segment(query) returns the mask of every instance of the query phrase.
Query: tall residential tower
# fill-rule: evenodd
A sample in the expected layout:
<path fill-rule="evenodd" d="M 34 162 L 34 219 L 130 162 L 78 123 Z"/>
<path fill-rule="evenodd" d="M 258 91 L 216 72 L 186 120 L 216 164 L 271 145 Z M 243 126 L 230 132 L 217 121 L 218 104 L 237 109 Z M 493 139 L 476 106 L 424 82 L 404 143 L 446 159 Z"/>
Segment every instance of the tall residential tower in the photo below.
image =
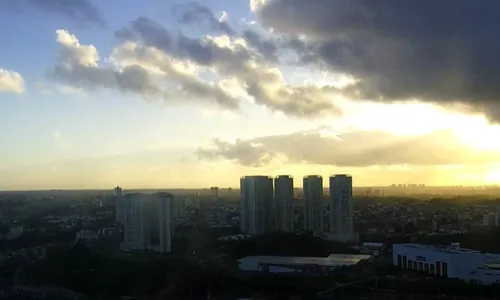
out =
<path fill-rule="evenodd" d="M 143 194 L 127 194 L 123 200 L 124 230 L 125 251 L 136 250 L 145 250 L 147 246 L 146 222 L 144 206 L 147 196 Z"/>
<path fill-rule="evenodd" d="M 173 236 L 174 222 L 174 198 L 172 194 L 166 193 L 159 193 L 155 196 L 157 196 L 158 205 L 158 209 L 159 243 L 159 252 L 171 252 L 171 241 Z"/>
<path fill-rule="evenodd" d="M 275 226 L 275 231 L 294 232 L 294 222 L 293 193 L 294 190 L 293 185 L 293 179 L 291 176 L 284 175 L 278 176 L 274 179 L 274 204 Z"/>
<path fill-rule="evenodd" d="M 124 216 L 123 211 L 124 213 L 124 204 L 122 196 L 122 191 L 121 187 L 117 186 L 114 190 L 114 194 L 115 212 L 115 220 L 116 224 L 120 224 L 123 225 L 124 221 Z"/>
<path fill-rule="evenodd" d="M 158 193 L 154 195 L 148 194 L 127 194 L 124 198 L 124 250 L 128 251 L 147 250 L 147 249 L 160 252 L 171 252 L 171 241 L 173 234 L 173 195 L 166 193 Z"/>
<path fill-rule="evenodd" d="M 323 216 L 324 212 L 323 195 L 323 184 L 322 177 L 317 175 L 312 175 L 304 177 L 303 182 L 303 191 L 305 203 L 304 220 L 304 229 L 310 231 L 311 231 L 315 234 L 322 234 L 324 230 Z"/>
<path fill-rule="evenodd" d="M 330 231 L 335 234 L 341 239 L 345 239 L 349 240 L 353 234 L 353 225 L 352 202 L 352 177 L 349 175 L 335 175 L 330 177 L 329 181 L 330 195 Z"/>
<path fill-rule="evenodd" d="M 258 235 L 274 231 L 273 204 L 273 181 L 271 177 L 265 176 L 249 176 L 240 178 L 240 198 L 241 232 L 253 235 Z"/>

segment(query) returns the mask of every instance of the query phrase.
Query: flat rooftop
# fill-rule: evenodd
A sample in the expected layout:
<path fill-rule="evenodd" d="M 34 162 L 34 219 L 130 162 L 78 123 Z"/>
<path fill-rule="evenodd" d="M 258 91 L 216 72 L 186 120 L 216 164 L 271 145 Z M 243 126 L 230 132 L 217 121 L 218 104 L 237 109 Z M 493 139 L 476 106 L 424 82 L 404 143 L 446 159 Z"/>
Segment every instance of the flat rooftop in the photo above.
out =
<path fill-rule="evenodd" d="M 333 254 L 327 257 L 300 257 L 278 256 L 250 256 L 240 259 L 240 261 L 249 261 L 247 260 L 257 261 L 260 263 L 274 264 L 285 265 L 314 265 L 334 267 L 355 265 L 356 264 L 363 260 L 367 260 L 372 256 L 366 255 L 337 254 Z"/>
<path fill-rule="evenodd" d="M 419 249 L 428 250 L 440 252 L 444 252 L 454 254 L 452 253 L 461 254 L 467 254 L 486 255 L 490 254 L 495 255 L 497 254 L 487 253 L 486 253 L 476 250 L 464 248 L 457 248 L 450 246 L 445 246 L 441 247 L 432 245 L 410 244 L 396 244 L 393 246 L 397 246 L 401 247 Z"/>

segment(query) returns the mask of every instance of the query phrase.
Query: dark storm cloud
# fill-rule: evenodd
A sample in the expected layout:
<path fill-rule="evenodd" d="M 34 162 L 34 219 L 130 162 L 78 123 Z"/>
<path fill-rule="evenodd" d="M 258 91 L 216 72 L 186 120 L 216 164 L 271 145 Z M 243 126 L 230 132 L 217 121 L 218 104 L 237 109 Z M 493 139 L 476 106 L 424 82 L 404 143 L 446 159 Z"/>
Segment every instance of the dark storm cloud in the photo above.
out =
<path fill-rule="evenodd" d="M 220 20 L 216 18 L 212 10 L 207 7 L 193 2 L 189 2 L 191 3 L 176 6 L 172 11 L 173 13 L 181 24 L 193 24 L 198 25 L 202 28 L 208 28 L 212 31 L 219 31 L 226 34 L 231 35 L 237 34 L 236 32 L 226 20 Z"/>
<path fill-rule="evenodd" d="M 274 41 L 267 39 L 255 32 L 250 30 L 245 30 L 243 33 L 243 37 L 250 46 L 255 48 L 266 60 L 271 61 L 277 61 L 278 59 L 276 53 L 278 49 L 278 45 L 276 41 Z"/>
<path fill-rule="evenodd" d="M 96 24 L 100 26 L 105 26 L 106 23 L 95 4 L 90 0 L 14 0 L 16 1 L 8 0 L 0 0 L 0 8 L 12 9 L 19 12 L 23 12 L 28 10 L 31 8 L 36 8 L 51 13 L 55 13 L 63 15 L 73 20 L 87 22 Z"/>
<path fill-rule="evenodd" d="M 388 101 L 417 98 L 421 100 L 444 104 L 462 102 L 469 105 L 475 110 L 484 112 L 491 120 L 500 121 L 500 41 L 497 37 L 500 33 L 500 1 L 494 0 L 471 1 L 467 0 L 426 0 L 412 1 L 390 0 L 383 1 L 363 0 L 269 0 L 256 11 L 259 20 L 262 25 L 292 36 L 304 35 L 315 45 L 305 57 L 307 62 L 325 66 L 334 71 L 355 76 L 359 82 L 343 91 L 353 98 Z"/>
<path fill-rule="evenodd" d="M 405 137 L 385 132 L 375 130 L 369 131 L 358 131 L 339 134 L 335 136 L 322 134 L 321 129 L 305 132 L 261 137 L 233 142 L 227 142 L 216 138 L 210 147 L 203 147 L 198 150 L 197 155 L 203 159 L 225 159 L 234 161 L 244 166 L 258 167 L 268 164 L 274 157 L 284 157 L 291 163 L 301 163 L 325 165 L 334 165 L 340 167 L 362 167 L 380 165 L 445 165 L 487 163 L 497 161 L 500 156 L 499 152 L 475 150 L 463 142 L 451 131 L 443 131 L 435 132 L 419 136 Z"/>

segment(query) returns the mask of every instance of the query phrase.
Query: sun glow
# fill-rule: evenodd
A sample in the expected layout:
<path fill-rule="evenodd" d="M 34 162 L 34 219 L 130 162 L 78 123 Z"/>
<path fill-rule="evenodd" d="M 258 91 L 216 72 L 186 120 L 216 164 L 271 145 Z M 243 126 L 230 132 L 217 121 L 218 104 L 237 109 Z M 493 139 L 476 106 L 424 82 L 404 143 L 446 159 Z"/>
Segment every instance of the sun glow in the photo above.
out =
<path fill-rule="evenodd" d="M 488 173 L 487 174 L 485 180 L 487 183 L 494 184 L 500 184 L 500 166 L 497 166 L 494 170 Z"/>

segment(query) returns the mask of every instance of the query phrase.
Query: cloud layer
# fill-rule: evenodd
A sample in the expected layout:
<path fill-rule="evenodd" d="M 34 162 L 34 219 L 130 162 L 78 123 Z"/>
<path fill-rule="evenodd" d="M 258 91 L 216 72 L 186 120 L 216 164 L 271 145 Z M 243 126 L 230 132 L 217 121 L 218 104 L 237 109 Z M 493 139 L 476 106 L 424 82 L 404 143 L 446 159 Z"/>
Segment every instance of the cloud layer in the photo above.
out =
<path fill-rule="evenodd" d="M 234 142 L 230 142 L 214 139 L 212 145 L 198 149 L 197 155 L 203 159 L 221 159 L 230 160 L 244 166 L 259 167 L 271 163 L 275 158 L 284 159 L 289 163 L 296 164 L 307 164 L 330 165 L 341 167 L 360 167 L 390 165 L 446 165 L 469 164 L 494 162 L 500 160 L 500 152 L 477 150 L 464 143 L 452 131 L 440 131 L 418 136 L 400 136 L 380 131 L 355 131 L 336 135 L 321 128 L 317 130 L 281 135 L 266 136 L 248 140 L 238 140 Z"/>
<path fill-rule="evenodd" d="M 5 8 L 20 12 L 30 13 L 30 10 L 37 9 L 50 13 L 62 15 L 73 21 L 96 24 L 99 26 L 105 27 L 106 23 L 95 4 L 90 0 L 70 0 L 72 1 L 64 0 L 18 0 L 14 1 L 6 0 L 0 0 L 0 8 Z"/>
<path fill-rule="evenodd" d="M 166 54 L 154 48 L 145 46 L 129 41 L 115 48 L 109 59 L 111 66 L 101 66 L 98 51 L 93 45 L 82 45 L 76 36 L 64 30 L 57 30 L 57 40 L 61 47 L 58 60 L 52 72 L 52 76 L 57 80 L 66 84 L 91 90 L 104 89 L 116 89 L 124 93 L 129 93 L 142 96 L 147 99 L 157 99 L 165 101 L 178 100 L 192 100 L 201 101 L 205 100 L 215 102 L 227 108 L 234 109 L 238 107 L 237 100 L 226 93 L 220 85 L 207 83 L 200 80 L 190 66 L 174 59 Z"/>
<path fill-rule="evenodd" d="M 271 43 L 248 31 L 239 35 L 227 22 L 227 17 L 217 18 L 208 8 L 193 4 L 175 7 L 174 13 L 182 24 L 208 24 L 208 32 L 218 31 L 224 34 L 216 35 L 189 36 L 174 31 L 147 17 L 138 18 L 114 33 L 119 43 L 113 50 L 105 64 L 100 61 L 100 56 L 94 45 L 81 45 L 77 37 L 64 30 L 57 30 L 57 40 L 61 47 L 59 58 L 52 72 L 54 78 L 65 84 L 92 90 L 107 88 L 140 95 L 147 99 L 160 99 L 165 101 L 184 100 L 215 103 L 219 106 L 231 110 L 237 110 L 242 102 L 250 100 L 273 111 L 280 112 L 290 116 L 308 118 L 330 115 L 337 115 L 341 112 L 336 107 L 332 99 L 333 94 L 330 86 L 321 86 L 310 84 L 299 86 L 290 85 L 280 70 L 273 63 L 268 61 L 274 50 Z"/>
<path fill-rule="evenodd" d="M 364 0 L 318 0 L 312 5 L 307 0 L 251 0 L 250 7 L 257 17 L 257 26 L 242 28 L 231 24 L 225 11 L 218 16 L 209 8 L 197 3 L 182 4 L 174 7 L 171 14 L 180 26 L 167 27 L 148 17 L 139 17 L 114 33 L 119 43 L 110 55 L 110 65 L 101 64 L 96 48 L 91 45 L 80 45 L 78 41 L 59 42 L 63 47 L 59 61 L 54 70 L 55 78 L 78 87 L 95 88 L 114 88 L 123 92 L 139 94 L 148 99 L 172 100 L 178 97 L 214 103 L 227 109 L 238 110 L 241 102 L 250 99 L 258 105 L 293 117 L 312 118 L 341 114 L 335 103 L 338 95 L 353 100 L 392 102 L 421 100 L 446 106 L 462 103 L 470 111 L 481 112 L 495 122 L 500 120 L 500 86 L 495 78 L 500 78 L 500 43 L 495 39 L 500 27 L 500 4 L 495 0 L 475 1 L 462 0 L 437 2 L 429 0 L 404 2 L 391 0 L 381 3 Z M 104 23 L 96 8 L 87 0 L 80 0 L 69 3 L 59 0 L 21 0 L 25 3 L 75 16 L 97 23 Z M 291 83 L 292 74 L 284 74 L 285 70 L 295 72 L 326 73 L 351 79 L 342 86 L 338 82 L 316 83 Z M 182 26 L 195 26 L 200 33 L 187 35 Z"/>
<path fill-rule="evenodd" d="M 17 72 L 11 71 L 4 69 L 0 68 L 0 93 L 11 93 L 20 94 L 24 92 L 25 91 L 24 80 L 22 76 L 22 75 Z"/>
<path fill-rule="evenodd" d="M 438 1 L 428 0 L 416 1 L 320 0 L 314 2 L 303 0 L 278 0 L 258 1 L 252 0 L 251 5 L 256 13 L 261 25 L 267 28 L 273 28 L 274 32 L 295 37 L 300 35 L 306 37 L 309 46 L 300 53 L 303 62 L 353 76 L 358 82 L 341 91 L 351 98 L 382 101 L 417 99 L 443 104 L 462 102 L 470 105 L 473 110 L 484 112 L 491 120 L 500 121 L 500 86 L 497 81 L 500 76 L 500 42 L 497 38 L 500 26 L 500 2 L 494 0 L 476 1 L 460 0 Z"/>

